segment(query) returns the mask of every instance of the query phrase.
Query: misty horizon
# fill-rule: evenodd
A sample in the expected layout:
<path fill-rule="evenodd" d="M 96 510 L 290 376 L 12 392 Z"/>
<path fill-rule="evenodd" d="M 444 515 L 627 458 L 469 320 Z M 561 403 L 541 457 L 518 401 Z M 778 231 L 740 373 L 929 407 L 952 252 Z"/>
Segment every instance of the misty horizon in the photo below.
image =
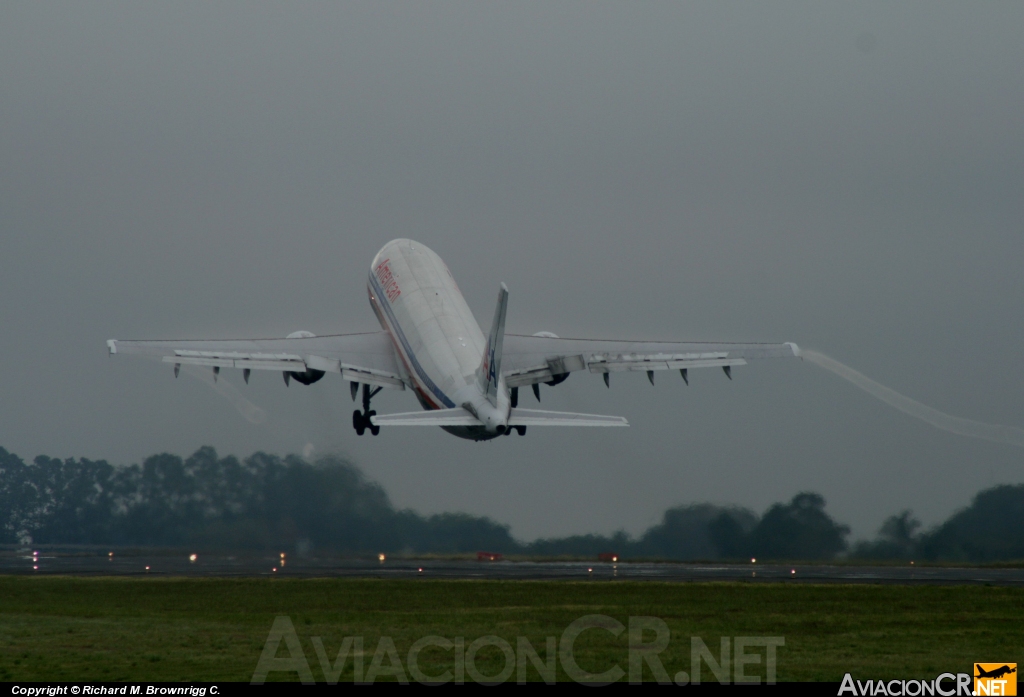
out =
<path fill-rule="evenodd" d="M 800 491 L 787 502 L 775 502 L 762 515 L 741 506 L 694 503 L 665 509 L 659 522 L 634 537 L 621 529 L 610 535 L 587 533 L 526 541 L 511 534 L 511 525 L 489 517 L 451 511 L 429 515 L 394 506 L 386 490 L 350 461 L 334 456 L 285 456 L 257 453 L 241 460 L 204 446 L 186 458 L 165 453 L 148 456 L 141 465 L 116 466 L 83 458 L 62 460 L 39 456 L 29 463 L 0 447 L 0 544 L 22 546 L 97 545 L 241 551 L 256 550 L 357 555 L 482 553 L 521 554 L 543 557 L 617 557 L 624 560 L 659 559 L 683 561 L 718 560 L 740 561 L 857 559 L 865 561 L 1002 562 L 1024 558 L 1024 538 L 1019 520 L 1024 506 L 1024 485 L 1001 485 L 977 492 L 971 502 L 942 523 L 924 530 L 910 509 L 889 515 L 873 539 L 849 542 L 850 528 L 828 514 L 826 499 L 816 492 Z"/>

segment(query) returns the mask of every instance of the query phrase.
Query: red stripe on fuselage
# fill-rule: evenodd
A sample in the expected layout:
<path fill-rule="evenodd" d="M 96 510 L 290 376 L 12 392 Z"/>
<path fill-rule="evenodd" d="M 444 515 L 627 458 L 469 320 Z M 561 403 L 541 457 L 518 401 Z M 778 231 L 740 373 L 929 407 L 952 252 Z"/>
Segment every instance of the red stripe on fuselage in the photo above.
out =
<path fill-rule="evenodd" d="M 444 408 L 429 395 L 429 391 L 422 386 L 418 375 L 411 365 L 393 329 L 388 321 L 384 312 L 380 309 L 374 296 L 372 286 L 368 286 L 368 292 L 371 304 L 381 326 L 389 335 L 399 357 L 406 369 L 407 373 L 413 381 L 413 388 L 422 401 L 430 405 L 431 409 L 437 410 Z"/>

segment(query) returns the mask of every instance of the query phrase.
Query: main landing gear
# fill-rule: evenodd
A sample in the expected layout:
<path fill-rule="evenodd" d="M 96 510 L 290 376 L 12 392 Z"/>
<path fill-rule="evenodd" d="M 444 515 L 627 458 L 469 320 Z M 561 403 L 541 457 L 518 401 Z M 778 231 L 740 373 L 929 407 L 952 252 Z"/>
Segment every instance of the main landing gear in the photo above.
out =
<path fill-rule="evenodd" d="M 370 384 L 362 384 L 362 412 L 356 409 L 353 413 L 353 426 L 358 436 L 362 436 L 368 428 L 374 437 L 379 433 L 379 426 L 372 424 L 369 417 L 376 415 L 376 411 L 370 410 L 370 399 L 383 389 L 382 387 L 371 388 Z M 353 401 L 358 390 L 359 383 L 351 383 Z"/>

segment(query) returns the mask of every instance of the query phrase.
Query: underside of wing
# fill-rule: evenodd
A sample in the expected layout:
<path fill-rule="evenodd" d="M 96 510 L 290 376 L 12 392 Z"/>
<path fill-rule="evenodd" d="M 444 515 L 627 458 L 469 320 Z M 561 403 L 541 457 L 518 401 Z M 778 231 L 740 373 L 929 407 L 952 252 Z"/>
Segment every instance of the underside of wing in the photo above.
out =
<path fill-rule="evenodd" d="M 558 383 L 573 371 L 586 370 L 593 373 L 608 373 L 632 371 L 682 370 L 684 378 L 688 369 L 719 367 L 729 370 L 733 366 L 744 365 L 750 360 L 770 358 L 799 357 L 797 344 L 668 342 L 560 338 L 551 336 L 509 335 L 505 336 L 503 372 L 507 384 L 512 387 L 542 383 Z"/>
<path fill-rule="evenodd" d="M 197 365 L 215 368 L 237 368 L 245 371 L 260 370 L 282 371 L 288 374 L 339 373 L 347 380 L 404 390 L 405 384 L 389 335 L 385 332 L 364 333 L 323 336 L 301 336 L 281 339 L 136 341 L 110 340 L 106 343 L 111 354 L 132 354 L 153 356 L 173 365 Z"/>

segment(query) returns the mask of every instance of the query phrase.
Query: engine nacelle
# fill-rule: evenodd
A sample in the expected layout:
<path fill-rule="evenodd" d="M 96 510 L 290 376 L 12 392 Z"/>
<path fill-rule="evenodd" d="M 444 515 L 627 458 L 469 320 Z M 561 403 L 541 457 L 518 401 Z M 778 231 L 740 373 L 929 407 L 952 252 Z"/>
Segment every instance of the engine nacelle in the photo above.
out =
<path fill-rule="evenodd" d="M 570 373 L 562 373 L 553 375 L 551 380 L 544 383 L 547 385 L 552 386 L 557 385 L 565 381 L 569 377 Z"/>
<path fill-rule="evenodd" d="M 545 382 L 548 386 L 553 386 L 565 381 L 569 377 L 569 373 L 560 373 L 552 376 L 552 380 Z M 559 338 L 556 334 L 546 331 L 543 331 L 533 334 L 534 337 L 549 338 Z M 534 391 L 539 401 L 539 389 L 535 386 Z"/>
<path fill-rule="evenodd" d="M 325 371 L 316 370 L 307 368 L 307 370 L 302 372 L 286 371 L 282 373 L 287 386 L 292 378 L 298 382 L 305 385 L 310 385 L 320 380 L 325 375 Z M 304 330 L 299 330 L 291 333 L 284 338 L 288 339 L 305 338 L 315 338 L 315 334 Z"/>
<path fill-rule="evenodd" d="M 301 384 L 308 385 L 312 384 L 320 380 L 325 375 L 324 371 L 309 369 L 303 372 L 295 372 L 291 371 L 285 372 L 286 385 L 288 382 L 289 378 L 294 379 Z"/>

